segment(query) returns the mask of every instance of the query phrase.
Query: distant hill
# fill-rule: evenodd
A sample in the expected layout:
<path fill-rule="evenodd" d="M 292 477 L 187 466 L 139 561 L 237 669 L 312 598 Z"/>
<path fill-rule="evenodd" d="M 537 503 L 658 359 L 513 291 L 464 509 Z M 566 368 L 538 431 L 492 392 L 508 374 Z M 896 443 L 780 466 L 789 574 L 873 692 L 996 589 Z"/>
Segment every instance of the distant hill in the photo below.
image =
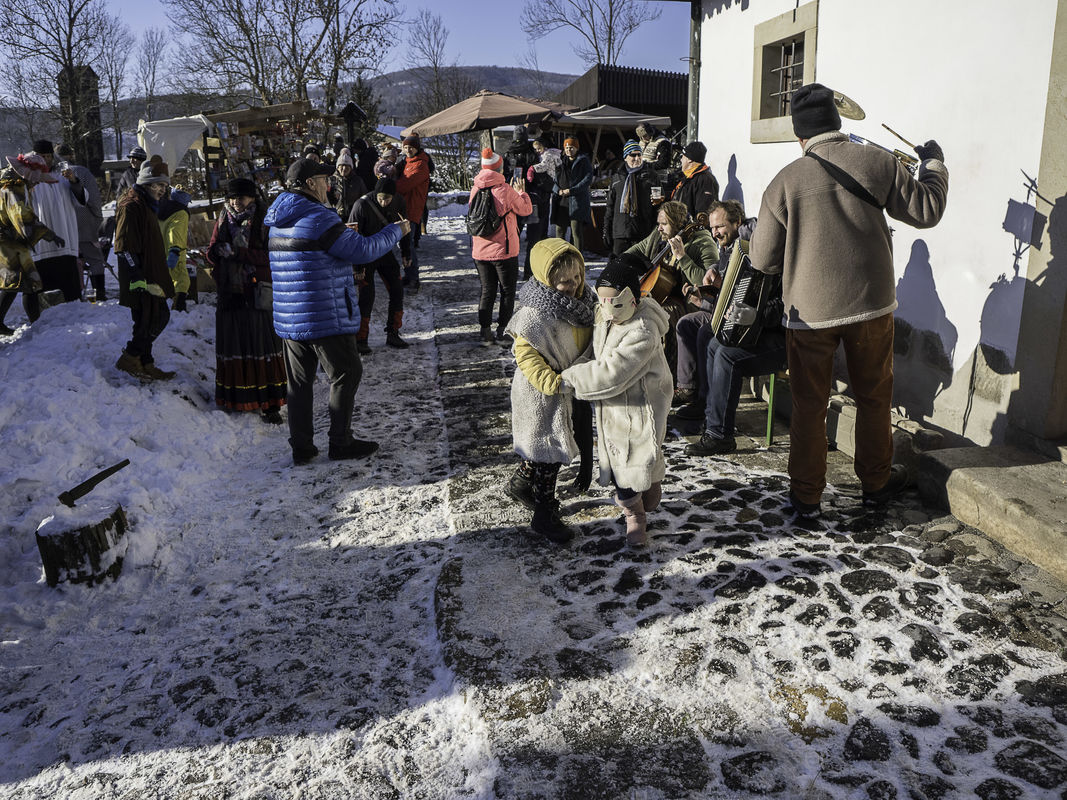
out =
<path fill-rule="evenodd" d="M 575 75 L 545 72 L 535 73 L 520 67 L 469 66 L 457 68 L 477 90 L 486 89 L 533 98 L 552 99 L 575 80 Z M 373 78 L 370 82 L 381 99 L 379 123 L 406 126 L 415 121 L 414 101 L 419 85 L 413 70 L 399 70 Z M 235 99 L 213 95 L 171 94 L 157 97 L 153 105 L 152 118 L 159 119 L 229 110 L 241 106 Z M 5 108 L 0 108 L 0 155 L 13 154 L 27 150 L 30 144 L 15 112 Z M 134 142 L 138 120 L 144 117 L 144 103 L 142 98 L 128 98 L 121 102 L 124 133 L 123 150 L 128 149 Z M 40 127 L 34 132 L 37 137 L 59 141 L 58 127 L 42 119 Z M 105 130 L 105 153 L 112 149 L 110 132 Z M 322 96 L 313 90 L 311 94 L 313 102 Z M 109 110 L 101 109 L 104 120 L 109 119 Z"/>
<path fill-rule="evenodd" d="M 456 68 L 464 77 L 468 78 L 476 91 L 484 89 L 533 98 L 552 99 L 579 76 L 569 74 L 542 72 L 536 74 L 527 69 L 515 67 L 481 66 L 466 66 Z M 390 72 L 369 81 L 381 98 L 380 123 L 385 124 L 408 125 L 416 121 L 413 103 L 419 84 L 412 69 Z"/>

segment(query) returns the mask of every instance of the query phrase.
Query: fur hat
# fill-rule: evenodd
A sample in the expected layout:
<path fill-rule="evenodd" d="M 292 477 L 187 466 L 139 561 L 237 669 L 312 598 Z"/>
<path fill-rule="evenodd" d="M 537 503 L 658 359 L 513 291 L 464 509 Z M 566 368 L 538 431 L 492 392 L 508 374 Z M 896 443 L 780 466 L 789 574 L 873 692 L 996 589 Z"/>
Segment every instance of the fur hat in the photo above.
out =
<path fill-rule="evenodd" d="M 257 197 L 257 187 L 252 179 L 239 177 L 228 180 L 225 189 L 225 195 L 226 199 L 238 197 Z"/>
<path fill-rule="evenodd" d="M 622 150 L 624 159 L 635 153 L 639 155 L 642 153 L 642 149 L 639 143 L 635 140 L 630 139 L 625 142 Z"/>
<path fill-rule="evenodd" d="M 354 168 L 354 161 L 348 147 L 341 149 L 340 153 L 337 158 L 335 164 L 338 168 L 344 164 Z"/>
<path fill-rule="evenodd" d="M 391 196 L 396 194 L 396 182 L 393 178 L 383 177 L 379 179 L 374 188 L 375 194 L 385 194 Z"/>
<path fill-rule="evenodd" d="M 41 139 L 33 142 L 32 151 L 38 154 L 44 155 L 49 154 L 54 154 L 54 149 L 53 144 L 50 140 Z"/>
<path fill-rule="evenodd" d="M 617 256 L 613 255 L 600 274 L 596 282 L 596 288 L 607 286 L 621 291 L 626 288 L 630 289 L 635 299 L 641 298 L 640 286 L 642 277 L 648 270 L 648 260 L 637 254 L 624 253 Z"/>
<path fill-rule="evenodd" d="M 704 163 L 707 153 L 707 148 L 701 141 L 692 141 L 685 145 L 681 152 L 691 161 Z"/>
<path fill-rule="evenodd" d="M 159 183 L 170 184 L 168 165 L 162 161 L 161 156 L 155 155 L 141 166 L 136 182 L 139 185 L 147 185 Z"/>
<path fill-rule="evenodd" d="M 27 154 L 21 154 L 13 158 L 8 155 L 7 160 L 12 168 L 27 184 L 44 183 L 57 183 L 59 179 L 50 174 L 49 168 L 43 157 L 36 153 L 32 152 Z"/>
<path fill-rule="evenodd" d="M 481 168 L 499 171 L 502 169 L 503 160 L 501 156 L 490 148 L 484 148 L 481 153 Z"/>
<path fill-rule="evenodd" d="M 818 83 L 803 85 L 792 94 L 790 104 L 794 133 L 798 138 L 807 139 L 822 133 L 840 130 L 843 125 L 834 98 L 834 91 Z"/>

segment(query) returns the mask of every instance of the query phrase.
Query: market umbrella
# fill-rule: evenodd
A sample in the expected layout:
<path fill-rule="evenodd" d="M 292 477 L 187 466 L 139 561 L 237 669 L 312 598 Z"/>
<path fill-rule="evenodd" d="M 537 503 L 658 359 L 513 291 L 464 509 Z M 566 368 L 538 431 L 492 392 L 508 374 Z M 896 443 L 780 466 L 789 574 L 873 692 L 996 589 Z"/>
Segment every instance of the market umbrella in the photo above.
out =
<path fill-rule="evenodd" d="M 515 96 L 487 90 L 483 90 L 462 101 L 410 126 L 402 131 L 403 136 L 417 135 L 425 137 L 490 129 L 497 126 L 541 121 L 549 116 L 556 118 L 574 107 L 557 103 Z"/>

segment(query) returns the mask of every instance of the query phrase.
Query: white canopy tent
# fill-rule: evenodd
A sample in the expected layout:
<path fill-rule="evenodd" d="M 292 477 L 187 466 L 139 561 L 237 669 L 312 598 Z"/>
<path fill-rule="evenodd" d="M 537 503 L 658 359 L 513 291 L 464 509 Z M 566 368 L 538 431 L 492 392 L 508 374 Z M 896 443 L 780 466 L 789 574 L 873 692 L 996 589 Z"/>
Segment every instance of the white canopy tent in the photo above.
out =
<path fill-rule="evenodd" d="M 616 133 L 622 141 L 635 137 L 634 129 L 642 122 L 651 124 L 662 131 L 672 125 L 670 117 L 645 114 L 629 111 L 608 105 L 601 105 L 587 110 L 566 113 L 554 122 L 553 130 L 586 130 L 595 129 L 595 139 L 592 152 L 597 152 L 602 131 L 606 128 Z"/>
<path fill-rule="evenodd" d="M 139 143 L 149 155 L 160 155 L 171 171 L 175 170 L 188 150 L 200 139 L 204 132 L 211 127 L 212 123 L 203 115 L 151 121 L 140 120 L 137 137 Z"/>

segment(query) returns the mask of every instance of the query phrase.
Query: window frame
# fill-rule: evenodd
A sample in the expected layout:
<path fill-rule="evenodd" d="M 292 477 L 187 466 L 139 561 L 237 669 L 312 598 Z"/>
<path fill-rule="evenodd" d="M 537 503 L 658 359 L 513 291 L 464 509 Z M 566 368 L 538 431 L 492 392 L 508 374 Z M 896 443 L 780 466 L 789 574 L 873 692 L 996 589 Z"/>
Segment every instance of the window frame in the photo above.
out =
<path fill-rule="evenodd" d="M 759 24 L 754 27 L 753 76 L 750 138 L 752 143 L 789 142 L 796 138 L 793 132 L 791 115 L 768 114 L 767 104 L 780 102 L 768 99 L 780 91 L 780 63 L 769 56 L 780 56 L 782 46 L 795 41 L 802 44 L 803 49 L 801 85 L 815 82 L 816 71 L 818 0 L 813 1 Z"/>

